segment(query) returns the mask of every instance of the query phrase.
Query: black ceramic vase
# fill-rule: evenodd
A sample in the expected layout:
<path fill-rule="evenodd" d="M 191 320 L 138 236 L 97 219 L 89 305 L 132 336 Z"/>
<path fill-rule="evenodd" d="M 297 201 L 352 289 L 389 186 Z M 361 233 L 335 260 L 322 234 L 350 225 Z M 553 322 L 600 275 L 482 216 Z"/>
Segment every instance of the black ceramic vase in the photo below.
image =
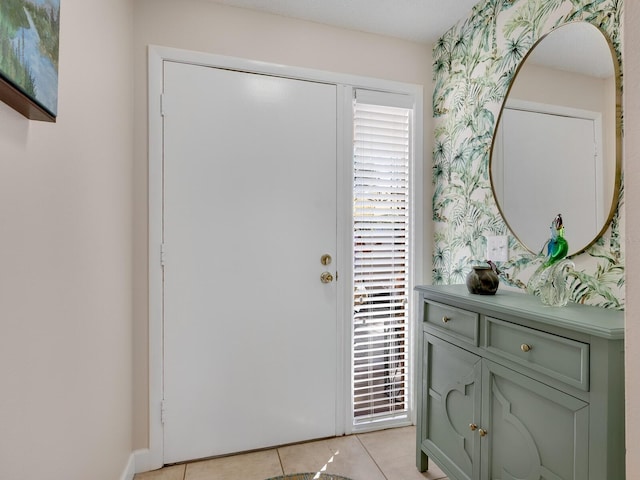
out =
<path fill-rule="evenodd" d="M 479 266 L 473 266 L 471 271 L 466 278 L 466 284 L 470 293 L 484 295 L 492 295 L 496 293 L 499 285 L 499 279 L 497 274 L 491 265 L 481 265 Z"/>

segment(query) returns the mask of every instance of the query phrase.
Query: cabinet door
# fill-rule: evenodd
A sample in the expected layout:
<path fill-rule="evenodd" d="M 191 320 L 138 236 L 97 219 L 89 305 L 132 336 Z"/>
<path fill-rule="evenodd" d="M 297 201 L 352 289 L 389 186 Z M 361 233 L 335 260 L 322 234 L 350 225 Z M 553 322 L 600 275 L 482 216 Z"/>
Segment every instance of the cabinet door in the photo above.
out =
<path fill-rule="evenodd" d="M 494 480 L 583 480 L 588 478 L 588 440 L 589 406 L 584 402 L 490 361 L 483 360 L 482 426 L 489 432 L 482 440 L 482 478 Z"/>
<path fill-rule="evenodd" d="M 436 461 L 438 465 L 452 477 L 461 480 L 479 480 L 480 438 L 476 430 L 471 430 L 470 425 L 479 425 L 481 409 L 481 358 L 449 343 L 425 333 L 423 339 L 423 362 L 422 406 L 423 432 L 422 445 Z"/>

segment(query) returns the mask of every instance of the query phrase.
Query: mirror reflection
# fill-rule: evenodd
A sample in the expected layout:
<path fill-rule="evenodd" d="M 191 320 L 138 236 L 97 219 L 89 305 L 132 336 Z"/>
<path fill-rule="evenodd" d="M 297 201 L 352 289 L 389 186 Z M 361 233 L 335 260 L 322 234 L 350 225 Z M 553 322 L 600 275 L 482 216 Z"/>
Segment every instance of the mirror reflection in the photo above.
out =
<path fill-rule="evenodd" d="M 606 229 L 616 206 L 620 163 L 618 143 L 616 60 L 607 40 L 598 28 L 588 23 L 571 23 L 555 30 L 539 41 L 522 63 L 512 83 L 500 116 L 493 143 L 490 168 L 492 188 L 503 218 L 514 235 L 529 250 L 538 254 L 548 237 L 550 223 L 557 214 L 562 214 L 570 256 L 581 252 L 595 241 Z"/>

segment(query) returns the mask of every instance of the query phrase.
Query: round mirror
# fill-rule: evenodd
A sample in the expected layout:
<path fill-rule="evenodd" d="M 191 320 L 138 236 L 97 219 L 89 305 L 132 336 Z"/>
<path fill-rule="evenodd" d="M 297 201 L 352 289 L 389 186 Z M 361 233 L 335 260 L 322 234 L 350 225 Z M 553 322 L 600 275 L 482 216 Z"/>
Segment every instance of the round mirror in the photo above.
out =
<path fill-rule="evenodd" d="M 493 141 L 490 164 L 491 183 L 498 207 L 507 225 L 515 237 L 531 252 L 539 253 L 549 236 L 549 226 L 558 213 L 562 215 L 570 256 L 585 250 L 604 233 L 616 209 L 620 183 L 621 154 L 620 147 L 620 104 L 618 62 L 609 41 L 599 29 L 590 23 L 570 23 L 551 32 L 533 47 L 521 63 L 512 81 L 499 118 Z"/>

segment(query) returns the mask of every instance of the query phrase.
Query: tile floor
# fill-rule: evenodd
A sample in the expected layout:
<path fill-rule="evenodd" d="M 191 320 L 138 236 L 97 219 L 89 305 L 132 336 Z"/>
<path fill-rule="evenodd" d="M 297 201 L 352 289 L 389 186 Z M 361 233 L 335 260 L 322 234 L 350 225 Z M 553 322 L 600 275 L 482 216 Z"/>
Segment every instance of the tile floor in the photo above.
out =
<path fill-rule="evenodd" d="M 278 475 L 307 472 L 324 472 L 338 474 L 357 480 L 446 480 L 445 474 L 431 461 L 428 472 L 419 473 L 415 466 L 415 427 L 404 427 L 360 434 L 333 438 L 243 454 L 170 466 L 151 472 L 137 474 L 133 480 L 262 480 Z"/>

